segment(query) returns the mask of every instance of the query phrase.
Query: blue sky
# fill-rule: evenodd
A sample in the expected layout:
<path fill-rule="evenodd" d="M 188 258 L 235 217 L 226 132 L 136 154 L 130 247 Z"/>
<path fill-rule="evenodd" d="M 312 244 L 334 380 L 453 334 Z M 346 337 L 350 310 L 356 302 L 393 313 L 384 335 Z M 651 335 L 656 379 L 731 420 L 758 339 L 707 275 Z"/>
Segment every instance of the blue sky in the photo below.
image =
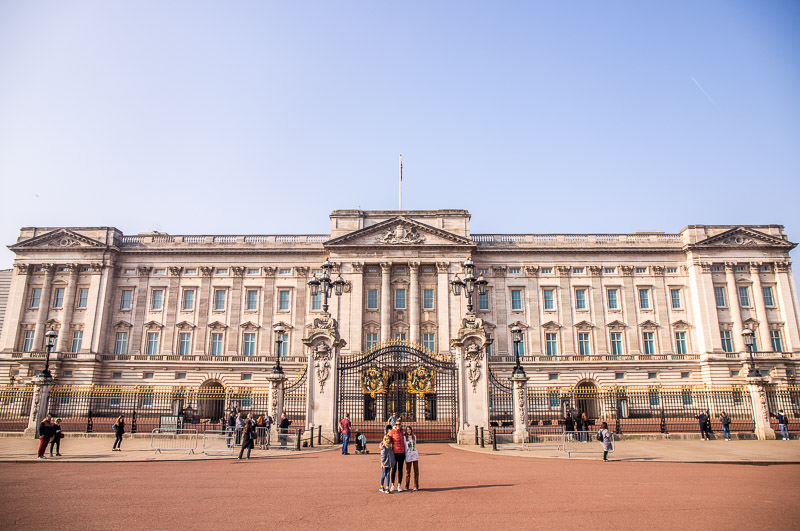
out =
<path fill-rule="evenodd" d="M 509 233 L 677 231 L 688 224 L 784 224 L 792 241 L 800 241 L 800 96 L 800 3 L 792 1 L 655 2 L 459 2 L 68 2 L 0 1 L 0 178 L 5 199 L 0 210 L 0 236 L 4 245 L 13 243 L 21 226 L 115 226 L 129 234 L 156 229 L 177 234 L 326 233 L 332 209 L 393 209 L 397 207 L 397 153 L 404 152 L 404 207 L 411 209 L 466 208 L 472 212 L 472 231 Z M 0 249 L 0 268 L 10 267 L 13 254 Z"/>

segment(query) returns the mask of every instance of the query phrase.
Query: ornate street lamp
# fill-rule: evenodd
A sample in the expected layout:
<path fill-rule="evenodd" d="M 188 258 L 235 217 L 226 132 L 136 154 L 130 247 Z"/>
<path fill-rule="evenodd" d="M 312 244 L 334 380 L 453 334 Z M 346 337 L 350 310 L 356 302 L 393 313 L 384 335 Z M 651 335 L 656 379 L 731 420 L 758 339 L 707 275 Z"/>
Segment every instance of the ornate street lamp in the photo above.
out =
<path fill-rule="evenodd" d="M 468 314 L 473 314 L 473 306 L 472 297 L 476 287 L 480 296 L 485 294 L 488 282 L 484 279 L 482 274 L 476 279 L 474 275 L 474 264 L 469 256 L 462 265 L 464 272 L 464 280 L 461 280 L 456 272 L 455 277 L 450 283 L 453 294 L 457 296 L 461 295 L 462 291 L 467 299 L 467 306 Z"/>
<path fill-rule="evenodd" d="M 514 344 L 515 366 L 512 372 L 512 378 L 516 376 L 526 377 L 524 369 L 521 365 L 520 360 L 520 344 L 523 338 L 523 331 L 518 321 L 512 324 L 511 331 L 512 339 Z"/>
<path fill-rule="evenodd" d="M 751 329 L 745 328 L 742 333 L 743 340 L 748 349 L 750 356 L 750 365 L 748 375 L 748 377 L 756 377 L 760 376 L 756 368 L 754 360 L 754 352 L 753 352 L 755 340 L 754 333 Z"/>
<path fill-rule="evenodd" d="M 345 282 L 340 275 L 334 280 L 331 279 L 330 272 L 334 268 L 327 258 L 322 265 L 322 276 L 318 279 L 315 273 L 307 284 L 310 286 L 312 296 L 316 296 L 321 292 L 323 296 L 323 313 L 328 314 L 328 299 L 335 293 L 336 296 L 341 296 Z"/>
<path fill-rule="evenodd" d="M 280 323 L 273 326 L 273 329 L 275 334 L 277 347 L 276 354 L 276 364 L 272 370 L 272 374 L 278 375 L 284 372 L 280 364 L 281 346 L 283 342 L 283 336 L 286 330 L 284 326 Z"/>
<path fill-rule="evenodd" d="M 55 330 L 51 329 L 45 333 L 46 347 L 46 358 L 45 367 L 41 374 L 41 378 L 48 380 L 52 380 L 52 376 L 49 369 L 49 361 L 50 355 L 56 343 L 58 337 L 58 333 Z"/>

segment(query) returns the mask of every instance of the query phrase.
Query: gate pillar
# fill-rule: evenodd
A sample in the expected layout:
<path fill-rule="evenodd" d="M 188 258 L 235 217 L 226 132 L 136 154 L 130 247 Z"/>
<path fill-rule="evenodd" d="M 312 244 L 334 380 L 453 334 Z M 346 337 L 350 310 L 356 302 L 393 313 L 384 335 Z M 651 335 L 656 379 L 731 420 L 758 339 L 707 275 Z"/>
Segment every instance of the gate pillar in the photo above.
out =
<path fill-rule="evenodd" d="M 37 437 L 39 425 L 46 415 L 48 407 L 49 395 L 53 385 L 53 379 L 44 377 L 40 375 L 34 379 L 34 389 L 29 417 L 28 426 L 24 431 L 24 435 Z"/>
<path fill-rule="evenodd" d="M 272 417 L 274 424 L 278 426 L 281 419 L 281 415 L 284 411 L 284 391 L 286 378 L 283 373 L 272 373 L 267 376 L 269 383 L 268 406 L 268 415 Z"/>
<path fill-rule="evenodd" d="M 457 442 L 461 444 L 467 444 L 474 440 L 474 434 L 475 426 L 489 426 L 489 419 L 488 360 L 484 360 L 485 346 L 492 343 L 492 339 L 487 338 L 482 319 L 469 312 L 462 322 L 462 326 L 459 330 L 456 338 L 450 340 L 450 345 L 457 350 L 458 400 L 460 407 L 460 413 Z"/>
<path fill-rule="evenodd" d="M 307 337 L 302 340 L 308 349 L 307 408 L 306 427 L 313 426 L 319 427 L 325 437 L 332 441 L 336 440 L 338 421 L 336 407 L 336 391 L 338 384 L 338 366 L 340 351 L 346 345 L 346 341 L 339 337 L 337 321 L 328 314 L 323 314 L 321 318 L 315 319 L 308 333 Z"/>
<path fill-rule="evenodd" d="M 766 379 L 759 377 L 747 377 L 747 388 L 750 394 L 756 435 L 759 440 L 772 440 L 776 439 L 775 431 L 771 428 L 766 393 Z"/>
<path fill-rule="evenodd" d="M 529 378 L 524 375 L 517 374 L 512 376 L 511 380 L 513 384 L 513 414 L 514 428 L 513 439 L 515 443 L 528 442 L 528 434 L 527 385 Z"/>

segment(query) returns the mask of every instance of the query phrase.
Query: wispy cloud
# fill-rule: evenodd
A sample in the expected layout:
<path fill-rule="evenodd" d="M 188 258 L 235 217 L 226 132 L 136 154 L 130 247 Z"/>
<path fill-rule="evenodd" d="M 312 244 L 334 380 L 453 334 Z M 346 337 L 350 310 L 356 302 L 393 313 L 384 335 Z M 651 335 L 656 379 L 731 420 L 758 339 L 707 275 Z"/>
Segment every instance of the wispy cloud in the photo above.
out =
<path fill-rule="evenodd" d="M 692 80 L 694 83 L 708 100 L 712 105 L 717 106 L 715 101 L 714 100 L 693 76 L 690 76 Z"/>

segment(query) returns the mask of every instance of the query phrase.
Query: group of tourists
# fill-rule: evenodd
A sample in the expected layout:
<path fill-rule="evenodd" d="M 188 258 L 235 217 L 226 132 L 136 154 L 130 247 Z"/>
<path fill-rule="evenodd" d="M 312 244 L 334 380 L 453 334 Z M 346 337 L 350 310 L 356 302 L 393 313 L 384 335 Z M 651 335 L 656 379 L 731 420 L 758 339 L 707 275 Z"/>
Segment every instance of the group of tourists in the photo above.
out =
<path fill-rule="evenodd" d="M 589 431 L 592 423 L 584 411 L 571 409 L 567 411 L 564 420 L 564 431 L 569 432 L 575 432 L 574 435 L 577 440 L 586 444 L 589 440 Z"/>
<path fill-rule="evenodd" d="M 699 429 L 701 433 L 701 440 L 711 440 L 712 431 L 710 411 L 707 410 L 693 417 L 698 420 L 699 425 Z M 731 440 L 731 435 L 730 431 L 731 419 L 729 415 L 723 410 L 718 417 L 723 430 L 723 435 L 726 442 Z"/>
<path fill-rule="evenodd" d="M 40 442 L 37 455 L 38 459 L 45 459 L 45 452 L 49 443 L 49 451 L 50 457 L 53 457 L 53 450 L 55 445 L 56 452 L 56 456 L 61 456 L 60 451 L 60 441 L 64 436 L 60 426 L 61 420 L 60 418 L 53 420 L 52 416 L 48 413 L 39 426 L 39 438 Z"/>
<path fill-rule="evenodd" d="M 269 414 L 260 415 L 256 420 L 252 413 L 237 412 L 236 408 L 232 408 L 228 417 L 226 433 L 227 445 L 232 448 L 236 445 L 241 445 L 238 459 L 243 459 L 244 450 L 248 450 L 246 458 L 250 460 L 251 452 L 257 443 L 261 448 L 268 448 L 270 443 L 270 436 L 273 419 Z M 278 427 L 278 434 L 279 444 L 284 447 L 287 443 L 288 429 L 291 423 L 284 411 L 281 415 Z"/>

